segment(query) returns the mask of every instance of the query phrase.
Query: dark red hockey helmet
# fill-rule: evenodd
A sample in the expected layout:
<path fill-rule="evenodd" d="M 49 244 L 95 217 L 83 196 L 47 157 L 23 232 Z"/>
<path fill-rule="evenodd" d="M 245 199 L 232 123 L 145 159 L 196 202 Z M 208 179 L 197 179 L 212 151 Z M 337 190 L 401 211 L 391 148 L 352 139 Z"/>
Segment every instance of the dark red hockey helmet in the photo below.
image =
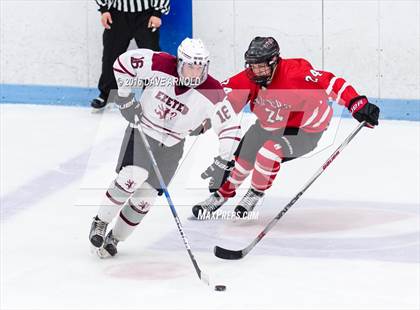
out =
<path fill-rule="evenodd" d="M 255 37 L 250 43 L 248 48 L 244 56 L 245 60 L 245 64 L 249 78 L 258 84 L 265 86 L 269 83 L 280 58 L 280 50 L 278 42 L 272 37 Z M 256 75 L 251 68 L 251 66 L 256 64 L 266 64 L 272 69 L 265 75 Z"/>

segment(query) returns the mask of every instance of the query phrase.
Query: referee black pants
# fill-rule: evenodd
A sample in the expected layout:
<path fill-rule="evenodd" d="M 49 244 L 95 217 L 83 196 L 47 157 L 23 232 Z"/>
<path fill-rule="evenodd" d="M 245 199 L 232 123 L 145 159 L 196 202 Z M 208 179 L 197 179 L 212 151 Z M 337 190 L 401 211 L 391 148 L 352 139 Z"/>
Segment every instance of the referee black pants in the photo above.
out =
<path fill-rule="evenodd" d="M 113 64 L 117 57 L 124 53 L 127 49 L 132 38 L 134 38 L 138 47 L 141 48 L 146 48 L 157 51 L 160 51 L 159 40 L 159 28 L 154 33 L 148 26 L 148 22 L 151 16 L 151 12 L 149 11 L 132 13 L 128 12 L 122 12 L 114 10 L 110 11 L 113 23 L 110 25 L 112 29 L 105 29 L 103 35 L 103 45 L 102 72 L 99 80 L 98 87 L 100 93 L 100 97 L 107 100 L 111 90 L 117 89 L 117 86 L 113 71 Z"/>

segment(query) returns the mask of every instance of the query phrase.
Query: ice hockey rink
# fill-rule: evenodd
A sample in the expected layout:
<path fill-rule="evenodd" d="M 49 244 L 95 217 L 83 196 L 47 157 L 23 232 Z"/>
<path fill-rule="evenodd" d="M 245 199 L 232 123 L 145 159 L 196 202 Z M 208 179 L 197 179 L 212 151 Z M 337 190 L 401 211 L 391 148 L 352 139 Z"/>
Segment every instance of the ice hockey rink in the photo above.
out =
<path fill-rule="evenodd" d="M 323 174 L 246 258 L 239 261 L 226 261 L 216 258 L 212 252 L 215 245 L 238 249 L 246 246 L 298 191 L 358 123 L 353 119 L 336 117 L 317 151 L 303 158 L 285 164 L 262 204 L 257 207 L 259 218 L 252 220 L 221 220 L 199 221 L 191 219 L 191 205 L 207 197 L 206 184 L 199 176 L 212 160 L 217 148 L 217 138 L 211 131 L 197 139 L 189 137 L 181 164 L 169 189 L 195 256 L 213 284 L 225 284 L 226 292 L 216 292 L 199 281 L 189 259 L 166 201 L 161 198 L 130 238 L 119 246 L 119 254 L 111 259 L 100 259 L 90 252 L 88 237 L 91 222 L 105 189 L 114 176 L 114 168 L 126 122 L 117 111 L 109 110 L 102 114 L 92 114 L 88 108 L 2 104 L 1 113 L 1 309 L 325 309 L 419 309 L 420 271 L 419 161 L 420 155 L 420 122 L 383 120 L 375 130 L 363 129 Z M 242 118 L 245 129 L 252 121 L 252 116 Z M 226 209 L 233 209 L 234 200 Z"/>

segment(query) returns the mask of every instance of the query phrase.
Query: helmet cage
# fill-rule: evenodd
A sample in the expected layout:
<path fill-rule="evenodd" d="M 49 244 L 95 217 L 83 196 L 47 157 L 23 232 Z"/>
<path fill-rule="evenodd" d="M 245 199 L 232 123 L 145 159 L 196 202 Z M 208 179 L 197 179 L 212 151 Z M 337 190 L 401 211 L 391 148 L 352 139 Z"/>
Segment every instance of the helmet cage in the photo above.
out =
<path fill-rule="evenodd" d="M 276 40 L 272 37 L 261 37 L 257 36 L 251 41 L 247 50 L 244 54 L 246 71 L 249 78 L 259 85 L 266 86 L 271 80 L 273 75 L 280 58 L 280 49 L 278 44 Z M 270 74 L 264 75 L 256 75 L 253 71 L 251 67 L 252 64 L 265 64 L 272 69 L 271 70 Z"/>
<path fill-rule="evenodd" d="M 277 65 L 279 61 L 279 54 L 274 55 L 269 58 L 264 57 L 264 59 L 261 58 L 263 57 L 248 57 L 248 59 L 245 53 L 246 60 L 245 63 L 246 73 L 249 79 L 262 86 L 266 86 L 270 83 L 274 73 Z M 256 75 L 252 69 L 251 65 L 254 64 L 263 64 L 263 63 L 267 65 L 270 69 L 270 74 L 266 75 Z"/>
<path fill-rule="evenodd" d="M 181 84 L 188 87 L 196 87 L 203 83 L 207 78 L 208 74 L 209 60 L 205 61 L 206 62 L 200 61 L 184 61 L 183 59 L 179 58 L 178 57 L 177 66 L 177 70 L 180 80 L 180 84 Z M 197 77 L 192 77 L 194 78 L 184 76 L 183 71 L 185 65 L 189 65 L 191 64 L 198 65 L 202 67 L 202 71 L 200 75 Z"/>
<path fill-rule="evenodd" d="M 194 39 L 186 38 L 180 45 L 178 48 L 177 57 L 177 72 L 179 77 L 179 81 L 182 85 L 193 88 L 198 86 L 204 82 L 208 78 L 209 58 L 209 54 L 207 50 L 200 39 Z M 197 77 L 187 77 L 183 75 L 184 67 L 186 64 L 191 65 L 191 64 L 201 66 L 202 70 L 201 74 Z"/>

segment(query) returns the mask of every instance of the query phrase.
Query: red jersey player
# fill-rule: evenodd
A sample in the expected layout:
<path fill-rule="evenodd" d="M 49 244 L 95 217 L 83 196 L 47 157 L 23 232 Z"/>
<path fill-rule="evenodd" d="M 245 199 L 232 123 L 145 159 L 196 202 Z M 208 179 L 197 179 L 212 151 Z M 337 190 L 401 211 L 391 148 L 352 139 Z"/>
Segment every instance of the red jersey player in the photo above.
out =
<path fill-rule="evenodd" d="M 243 217 L 253 210 L 258 201 L 271 186 L 279 171 L 282 163 L 302 156 L 313 150 L 328 126 L 333 114 L 332 108 L 328 103 L 331 99 L 347 107 L 358 122 L 366 121 L 369 128 L 378 125 L 379 109 L 364 96 L 359 95 L 349 83 L 329 72 L 316 70 L 304 59 L 284 59 L 280 57 L 278 44 L 273 37 L 256 37 L 251 42 L 245 54 L 246 69 L 223 83 L 230 102 L 238 114 L 248 103 L 251 110 L 258 118 L 242 138 L 235 155 L 236 159 L 235 167 L 226 182 L 206 200 L 194 206 L 192 212 L 197 217 L 204 212 L 213 212 L 219 208 L 231 197 L 235 195 L 235 191 L 250 174 L 252 174 L 251 187 L 235 209 L 237 216 Z M 207 170 L 201 177 L 206 178 Z"/>

